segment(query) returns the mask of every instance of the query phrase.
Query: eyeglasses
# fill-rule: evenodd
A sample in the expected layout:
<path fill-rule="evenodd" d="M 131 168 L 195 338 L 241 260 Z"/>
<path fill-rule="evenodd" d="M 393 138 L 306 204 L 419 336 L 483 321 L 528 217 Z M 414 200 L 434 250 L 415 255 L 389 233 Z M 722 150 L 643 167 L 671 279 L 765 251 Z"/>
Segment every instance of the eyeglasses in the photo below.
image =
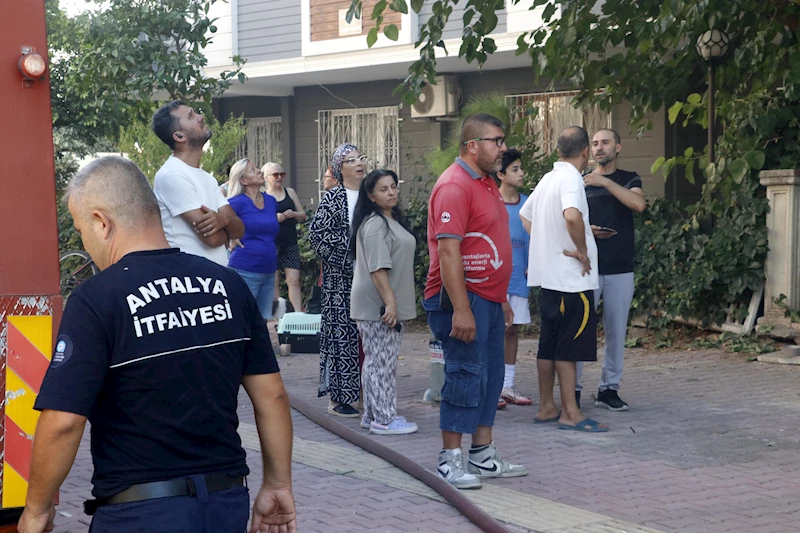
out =
<path fill-rule="evenodd" d="M 466 141 L 462 144 L 467 145 L 471 141 L 490 141 L 495 142 L 496 146 L 501 147 L 505 144 L 506 138 L 502 136 L 491 138 L 477 138 Z"/>
<path fill-rule="evenodd" d="M 277 172 L 272 174 L 272 176 L 275 178 L 281 177 L 282 178 L 286 176 L 286 173 L 284 172 Z"/>
<path fill-rule="evenodd" d="M 357 158 L 353 158 L 347 159 L 343 162 L 347 163 L 352 166 L 357 166 L 357 165 L 366 163 L 368 159 L 368 157 L 364 155 L 361 156 Z"/>

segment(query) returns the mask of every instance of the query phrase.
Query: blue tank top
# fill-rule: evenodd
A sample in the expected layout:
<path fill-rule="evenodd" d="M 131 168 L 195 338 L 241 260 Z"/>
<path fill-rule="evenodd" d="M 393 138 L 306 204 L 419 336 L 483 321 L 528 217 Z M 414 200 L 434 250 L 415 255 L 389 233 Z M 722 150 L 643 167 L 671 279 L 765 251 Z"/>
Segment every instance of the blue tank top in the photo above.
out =
<path fill-rule="evenodd" d="M 507 210 L 509 218 L 509 225 L 512 248 L 512 273 L 509 283 L 508 294 L 527 298 L 529 294 L 529 289 L 525 272 L 528 266 L 529 248 L 529 242 L 530 238 L 523 226 L 519 216 L 520 210 L 529 196 L 520 193 L 520 198 L 518 202 L 513 204 L 506 203 L 505 206 Z"/>

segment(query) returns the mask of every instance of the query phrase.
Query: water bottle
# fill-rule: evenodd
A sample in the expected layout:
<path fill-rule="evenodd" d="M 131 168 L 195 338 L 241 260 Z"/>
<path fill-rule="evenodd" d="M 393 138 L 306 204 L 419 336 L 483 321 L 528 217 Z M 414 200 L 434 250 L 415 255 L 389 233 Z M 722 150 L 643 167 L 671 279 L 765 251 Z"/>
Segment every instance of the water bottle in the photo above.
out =
<path fill-rule="evenodd" d="M 444 371 L 444 357 L 441 340 L 440 342 L 431 331 L 429 338 L 430 363 L 431 367 L 430 374 L 430 388 L 424 394 L 423 401 L 441 401 L 441 390 L 443 386 L 445 374 Z"/>

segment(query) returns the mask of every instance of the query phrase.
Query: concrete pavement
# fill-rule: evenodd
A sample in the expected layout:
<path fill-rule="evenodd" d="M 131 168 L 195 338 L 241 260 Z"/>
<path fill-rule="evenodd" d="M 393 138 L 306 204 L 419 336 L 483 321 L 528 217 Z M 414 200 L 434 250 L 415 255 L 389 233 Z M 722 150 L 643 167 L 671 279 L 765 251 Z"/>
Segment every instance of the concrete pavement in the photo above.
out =
<path fill-rule="evenodd" d="M 599 363 L 585 366 L 584 412 L 611 427 L 610 433 L 590 435 L 558 430 L 554 425 L 532 426 L 536 405 L 535 340 L 521 340 L 517 374 L 517 387 L 534 397 L 534 407 L 511 406 L 498 413 L 494 440 L 506 459 L 527 464 L 528 477 L 487 481 L 484 488 L 471 494 L 478 503 L 516 531 L 563 532 L 653 531 L 691 533 L 796 532 L 800 521 L 800 429 L 796 421 L 800 412 L 800 367 L 748 362 L 746 355 L 709 351 L 647 353 L 640 349 L 628 350 L 621 396 L 631 404 L 631 411 L 616 414 L 593 406 L 589 398 L 599 378 Z M 294 483 L 301 531 L 468 532 L 479 531 L 446 502 L 403 474 L 294 413 L 295 429 Z M 433 470 L 439 449 L 438 408 L 421 400 L 429 378 L 427 334 L 406 334 L 398 374 L 398 412 L 421 426 L 413 436 L 373 437 Z M 56 522 L 56 532 L 86 532 L 89 520 L 80 509 L 80 502 L 89 496 L 91 471 L 88 442 L 85 438 L 75 465 L 63 487 Z M 288 390 L 324 411 L 327 399 L 317 399 L 318 356 L 296 355 L 279 359 Z M 240 409 L 243 439 L 251 468 L 250 487 L 258 487 L 260 460 L 252 440 L 252 410 L 243 394 Z M 358 419 L 336 419 L 359 432 Z"/>

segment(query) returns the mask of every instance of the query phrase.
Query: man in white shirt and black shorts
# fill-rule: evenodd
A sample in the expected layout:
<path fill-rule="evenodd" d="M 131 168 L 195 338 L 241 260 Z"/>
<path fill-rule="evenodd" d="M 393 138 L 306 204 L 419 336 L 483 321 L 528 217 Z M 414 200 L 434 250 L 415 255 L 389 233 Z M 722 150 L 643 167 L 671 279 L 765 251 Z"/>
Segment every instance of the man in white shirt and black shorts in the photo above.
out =
<path fill-rule="evenodd" d="M 596 317 L 593 292 L 598 286 L 597 263 L 597 248 L 590 228 L 588 206 L 581 171 L 587 166 L 589 155 L 589 138 L 585 129 L 573 126 L 561 131 L 558 140 L 559 159 L 538 184 L 520 211 L 522 222 L 531 235 L 527 285 L 541 287 L 540 300 L 541 330 L 537 363 L 541 405 L 533 423 L 556 422 L 559 429 L 587 432 L 606 432 L 609 427 L 582 415 L 575 396 L 576 363 L 580 361 L 596 361 Z M 555 405 L 553 393 L 557 373 L 561 394 L 561 410 Z"/>

